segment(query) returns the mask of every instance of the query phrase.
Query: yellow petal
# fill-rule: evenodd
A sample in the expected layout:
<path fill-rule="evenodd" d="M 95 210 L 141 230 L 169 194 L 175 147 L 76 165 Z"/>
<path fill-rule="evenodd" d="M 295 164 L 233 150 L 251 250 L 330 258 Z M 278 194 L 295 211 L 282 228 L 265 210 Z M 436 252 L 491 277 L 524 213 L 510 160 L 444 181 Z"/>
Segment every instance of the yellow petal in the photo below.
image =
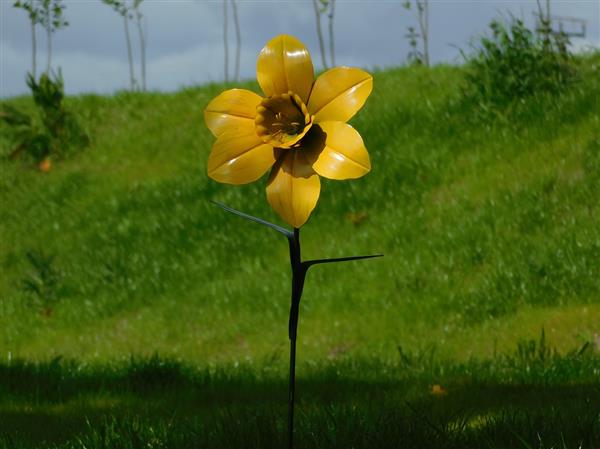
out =
<path fill-rule="evenodd" d="M 310 114 L 314 115 L 314 122 L 329 121 L 337 121 L 346 122 L 362 107 L 372 90 L 373 84 L 372 76 L 368 73 L 357 68 L 337 67 L 329 70 L 320 75 L 315 82 L 307 106 Z"/>
<path fill-rule="evenodd" d="M 274 150 L 272 146 L 264 143 L 252 129 L 245 129 L 228 131 L 219 136 L 214 144 L 208 160 L 208 175 L 216 181 L 231 184 L 245 184 L 256 180 L 262 176 L 275 162 Z"/>
<path fill-rule="evenodd" d="M 302 142 L 302 150 L 315 171 L 320 175 L 330 179 L 342 180 L 362 177 L 370 171 L 371 167 L 369 155 L 359 133 L 351 126 L 342 122 L 327 121 L 313 126 Z"/>
<path fill-rule="evenodd" d="M 233 130 L 254 125 L 254 120 L 256 116 L 256 109 L 262 99 L 260 96 L 253 92 L 243 89 L 231 89 L 220 94 L 209 103 L 204 112 L 205 121 L 207 126 L 217 138 L 226 131 Z"/>
<path fill-rule="evenodd" d="M 311 167 L 301 150 L 287 150 L 280 158 L 273 168 L 267 187 L 267 200 L 273 208 L 287 223 L 296 228 L 300 228 L 308 219 L 317 202 L 320 192 L 320 181 L 318 176 Z"/>
<path fill-rule="evenodd" d="M 278 94 L 283 94 L 291 91 L 296 94 L 306 103 L 309 96 L 314 78 L 314 71 L 310 55 L 307 49 L 298 39 L 288 35 L 279 35 L 268 42 L 259 55 L 257 62 L 257 79 L 266 97 Z"/>

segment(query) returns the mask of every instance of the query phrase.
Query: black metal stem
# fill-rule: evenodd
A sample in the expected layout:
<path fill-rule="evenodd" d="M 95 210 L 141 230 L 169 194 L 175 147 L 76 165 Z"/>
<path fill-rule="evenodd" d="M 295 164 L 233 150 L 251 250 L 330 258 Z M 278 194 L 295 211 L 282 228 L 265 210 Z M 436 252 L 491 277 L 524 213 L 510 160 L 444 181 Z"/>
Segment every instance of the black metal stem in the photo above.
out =
<path fill-rule="evenodd" d="M 290 351 L 289 374 L 289 386 L 288 409 L 288 448 L 293 449 L 294 418 L 295 389 L 295 373 L 296 351 L 296 338 L 290 340 Z"/>
<path fill-rule="evenodd" d="M 299 306 L 303 290 L 304 283 L 306 276 L 307 266 L 302 263 L 301 259 L 300 236 L 300 229 L 294 228 L 293 236 L 289 239 L 290 261 L 292 272 L 292 286 L 289 322 L 290 356 L 288 416 L 288 448 L 293 449 L 294 414 L 295 392 L 295 374 L 297 333 L 299 310 Z"/>
<path fill-rule="evenodd" d="M 274 224 L 259 218 L 244 213 L 218 202 L 211 202 L 229 212 L 251 221 L 259 223 L 285 235 L 288 239 L 289 247 L 290 261 L 292 272 L 291 305 L 290 304 L 289 326 L 288 330 L 290 343 L 289 386 L 288 409 L 288 448 L 293 449 L 295 389 L 295 376 L 297 332 L 299 313 L 299 307 L 307 272 L 311 266 L 319 264 L 339 262 L 380 257 L 384 256 L 380 254 L 363 256 L 356 256 L 340 258 L 321 259 L 302 261 L 301 257 L 300 236 L 300 229 L 294 228 L 293 232 Z"/>

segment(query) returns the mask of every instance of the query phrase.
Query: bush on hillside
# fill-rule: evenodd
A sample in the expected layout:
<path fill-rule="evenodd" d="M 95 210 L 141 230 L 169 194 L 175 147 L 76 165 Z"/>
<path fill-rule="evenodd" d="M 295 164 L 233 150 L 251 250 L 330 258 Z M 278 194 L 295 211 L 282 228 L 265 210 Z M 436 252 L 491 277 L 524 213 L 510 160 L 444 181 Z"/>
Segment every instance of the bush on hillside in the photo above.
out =
<path fill-rule="evenodd" d="M 64 84 L 60 72 L 52 79 L 46 72 L 40 76 L 39 83 L 29 73 L 27 77 L 27 83 L 31 91 L 37 113 L 29 115 L 10 105 L 3 105 L 0 117 L 8 126 L 11 135 L 10 139 L 14 145 L 9 155 L 14 160 L 24 154 L 31 156 L 38 164 L 51 156 L 59 156 L 67 153 L 74 148 L 86 147 L 89 143 L 88 136 L 81 127 L 73 114 L 67 110 L 64 104 Z"/>
<path fill-rule="evenodd" d="M 575 67 L 572 55 L 568 48 L 568 38 L 565 34 L 552 32 L 547 27 L 535 32 L 527 28 L 522 21 L 513 17 L 507 22 L 495 20 L 490 23 L 491 35 L 483 37 L 475 48 L 475 52 L 468 60 L 466 79 L 465 96 L 483 106 L 492 106 L 503 107 L 530 96 L 542 93 L 558 93 L 574 80 Z"/>

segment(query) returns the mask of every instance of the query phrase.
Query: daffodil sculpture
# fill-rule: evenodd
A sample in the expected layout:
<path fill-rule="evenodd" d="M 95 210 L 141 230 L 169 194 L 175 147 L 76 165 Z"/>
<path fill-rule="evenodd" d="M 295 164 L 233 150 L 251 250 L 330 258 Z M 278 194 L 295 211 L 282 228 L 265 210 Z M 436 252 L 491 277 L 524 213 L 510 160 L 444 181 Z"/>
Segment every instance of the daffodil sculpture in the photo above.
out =
<path fill-rule="evenodd" d="M 292 288 L 289 324 L 290 356 L 289 411 L 288 421 L 289 447 L 293 446 L 296 344 L 299 306 L 307 271 L 312 265 L 377 257 L 381 255 L 360 256 L 302 261 L 301 257 L 299 233 L 315 207 L 320 194 L 320 176 L 330 179 L 341 180 L 362 177 L 370 171 L 370 158 L 359 133 L 347 121 L 363 106 L 373 87 L 372 75 L 360 69 L 345 67 L 332 68 L 314 79 L 314 70 L 309 52 L 300 41 L 290 35 L 280 35 L 269 41 L 259 54 L 257 62 L 257 79 L 265 97 L 244 89 L 233 89 L 223 92 L 210 102 L 204 112 L 206 124 L 216 138 L 208 160 L 208 175 L 217 182 L 240 185 L 256 181 L 271 169 L 266 189 L 268 202 L 284 221 L 292 226 L 291 230 L 241 212 L 219 203 L 214 203 L 230 212 L 269 227 L 285 235 L 288 239 L 292 272 Z"/>

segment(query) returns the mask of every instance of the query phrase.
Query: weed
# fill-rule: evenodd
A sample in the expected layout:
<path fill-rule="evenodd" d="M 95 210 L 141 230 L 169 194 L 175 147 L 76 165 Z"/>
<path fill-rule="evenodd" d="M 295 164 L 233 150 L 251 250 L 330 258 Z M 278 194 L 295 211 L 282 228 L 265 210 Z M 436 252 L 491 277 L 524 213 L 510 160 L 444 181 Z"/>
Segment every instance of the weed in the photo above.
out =
<path fill-rule="evenodd" d="M 520 360 L 528 362 L 531 361 L 538 361 L 543 363 L 551 357 L 556 355 L 556 351 L 547 346 L 545 331 L 543 327 L 538 341 L 533 339 L 529 340 L 523 340 L 518 342 L 517 352 L 517 356 Z"/>
<path fill-rule="evenodd" d="M 51 156 L 64 156 L 73 148 L 81 148 L 89 145 L 89 137 L 83 130 L 74 115 L 66 109 L 63 103 L 64 97 L 64 84 L 60 70 L 53 79 L 45 72 L 37 82 L 30 73 L 27 77 L 27 84 L 31 90 L 34 103 L 37 108 L 37 115 L 28 115 L 20 111 L 10 104 L 4 104 L 0 116 L 9 127 L 12 133 L 13 141 L 17 142 L 10 154 L 11 159 L 19 158 L 23 153 L 29 154 L 38 164 Z"/>
<path fill-rule="evenodd" d="M 506 107 L 530 96 L 547 93 L 554 94 L 559 93 L 575 79 L 576 67 L 568 48 L 568 39 L 563 33 L 537 33 L 527 28 L 521 20 L 511 17 L 508 21 L 494 20 L 490 23 L 491 36 L 483 37 L 475 48 L 474 54 L 468 58 L 468 67 L 465 78 L 464 94 L 467 99 L 485 107 Z"/>
<path fill-rule="evenodd" d="M 30 265 L 30 271 L 28 275 L 22 279 L 21 284 L 24 291 L 30 294 L 35 298 L 35 302 L 37 306 L 42 308 L 43 314 L 48 316 L 52 314 L 52 308 L 54 304 L 58 299 L 59 289 L 60 274 L 55 267 L 54 262 L 54 256 L 46 254 L 42 251 L 33 250 L 26 253 L 26 258 Z"/>

